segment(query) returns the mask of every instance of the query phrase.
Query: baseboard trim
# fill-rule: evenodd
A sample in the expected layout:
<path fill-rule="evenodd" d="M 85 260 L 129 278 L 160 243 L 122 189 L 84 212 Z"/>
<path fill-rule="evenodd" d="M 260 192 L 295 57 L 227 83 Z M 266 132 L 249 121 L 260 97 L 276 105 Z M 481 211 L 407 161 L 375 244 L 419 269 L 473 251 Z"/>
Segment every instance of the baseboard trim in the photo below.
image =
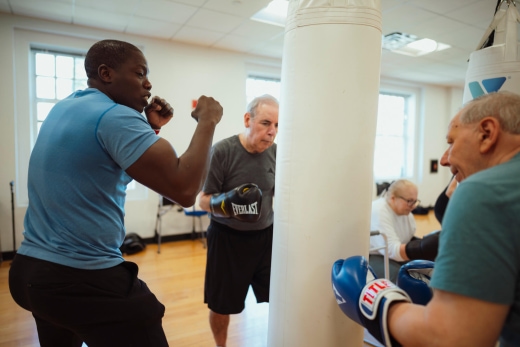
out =
<path fill-rule="evenodd" d="M 161 243 L 178 241 L 193 240 L 205 237 L 205 232 L 192 232 L 188 233 L 171 235 L 163 235 L 161 238 Z M 158 242 L 158 236 L 156 235 L 153 237 L 147 238 L 143 238 L 144 242 L 147 244 L 157 244 Z"/>
<path fill-rule="evenodd" d="M 188 233 L 171 235 L 165 235 L 161 237 L 161 243 L 170 242 L 190 240 L 195 240 L 195 239 L 204 237 L 203 232 L 192 232 Z M 0 262 L 4 261 L 8 261 L 13 259 L 17 251 L 8 251 L 0 253 Z M 156 236 L 147 238 L 142 238 L 146 244 L 157 244 L 158 240 L 157 235 Z"/>

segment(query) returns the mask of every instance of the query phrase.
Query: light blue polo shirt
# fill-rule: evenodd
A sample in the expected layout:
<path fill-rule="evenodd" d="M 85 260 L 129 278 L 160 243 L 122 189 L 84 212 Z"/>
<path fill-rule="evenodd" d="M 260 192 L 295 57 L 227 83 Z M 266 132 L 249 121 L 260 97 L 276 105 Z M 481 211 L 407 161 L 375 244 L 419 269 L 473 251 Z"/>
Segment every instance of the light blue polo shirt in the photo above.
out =
<path fill-rule="evenodd" d="M 116 103 L 98 89 L 90 88 L 82 91 L 78 91 L 56 104 L 43 123 L 30 158 L 28 180 L 29 204 L 24 223 L 24 239 L 17 253 L 72 267 L 86 269 L 100 269 L 115 266 L 124 261 L 119 249 L 125 237 L 124 208 L 127 184 L 133 179 L 123 171 L 131 165 L 152 145 L 159 139 L 142 114 L 128 107 Z"/>

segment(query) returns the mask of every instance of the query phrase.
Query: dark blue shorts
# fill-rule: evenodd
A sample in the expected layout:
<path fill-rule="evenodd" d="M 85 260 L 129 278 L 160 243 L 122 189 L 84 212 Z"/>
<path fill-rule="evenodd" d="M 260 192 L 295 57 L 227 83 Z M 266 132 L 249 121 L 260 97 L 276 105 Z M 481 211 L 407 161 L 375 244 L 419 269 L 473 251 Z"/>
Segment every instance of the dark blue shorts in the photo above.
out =
<path fill-rule="evenodd" d="M 233 229 L 212 220 L 208 228 L 207 236 L 208 248 L 206 268 L 204 300 L 212 311 L 221 314 L 238 314 L 244 309 L 246 296 L 250 286 L 251 286 L 258 302 L 269 302 L 269 294 L 273 231 L 273 226 L 261 230 L 243 231 Z"/>

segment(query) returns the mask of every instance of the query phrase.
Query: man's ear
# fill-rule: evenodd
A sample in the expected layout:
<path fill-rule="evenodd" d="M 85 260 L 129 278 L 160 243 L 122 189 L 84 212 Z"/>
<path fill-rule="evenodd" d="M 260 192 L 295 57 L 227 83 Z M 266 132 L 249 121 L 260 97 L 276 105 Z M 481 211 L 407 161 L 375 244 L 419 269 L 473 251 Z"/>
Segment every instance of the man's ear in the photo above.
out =
<path fill-rule="evenodd" d="M 492 149 L 496 144 L 498 140 L 498 136 L 500 128 L 500 125 L 497 119 L 493 117 L 486 117 L 480 121 L 478 127 L 477 131 L 479 132 L 480 146 L 480 153 L 486 153 Z"/>
<path fill-rule="evenodd" d="M 104 83 L 110 83 L 112 80 L 113 74 L 113 70 L 105 64 L 101 64 L 98 68 L 98 75 L 100 80 Z"/>
<path fill-rule="evenodd" d="M 248 112 L 247 111 L 244 115 L 244 126 L 247 128 L 251 127 L 250 126 L 251 118 L 251 114 Z"/>

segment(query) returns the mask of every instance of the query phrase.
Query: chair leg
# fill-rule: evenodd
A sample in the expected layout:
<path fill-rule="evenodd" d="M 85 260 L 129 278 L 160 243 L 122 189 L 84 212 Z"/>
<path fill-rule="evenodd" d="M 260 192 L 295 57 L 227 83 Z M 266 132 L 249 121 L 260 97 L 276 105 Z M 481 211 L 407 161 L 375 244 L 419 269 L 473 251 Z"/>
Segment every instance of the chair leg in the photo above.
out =
<path fill-rule="evenodd" d="M 192 230 L 191 239 L 194 240 L 197 238 L 196 225 L 195 219 L 197 218 L 196 216 L 192 216 Z"/>
<path fill-rule="evenodd" d="M 157 253 L 161 254 L 160 253 L 161 238 L 162 220 L 160 209 L 157 214 L 156 224 L 155 229 L 155 237 L 157 241 L 158 246 Z"/>
<path fill-rule="evenodd" d="M 160 254 L 161 241 L 162 231 L 162 221 L 163 220 L 159 219 L 159 225 L 158 229 L 157 244 L 158 244 L 157 253 Z M 161 218 L 160 216 L 159 218 Z"/>
<path fill-rule="evenodd" d="M 200 228 L 200 235 L 201 241 L 203 245 L 203 248 L 206 249 L 207 247 L 206 232 L 203 228 L 202 218 L 199 215 L 198 220 L 199 218 Z"/>
<path fill-rule="evenodd" d="M 157 216 L 155 228 L 155 236 L 157 243 L 158 246 L 157 253 L 160 253 L 162 234 L 162 216 L 166 213 L 172 210 L 172 208 L 176 205 L 174 204 L 168 204 L 165 206 L 160 203 L 162 202 L 159 202 L 157 214 Z M 182 212 L 182 209 L 177 210 Z"/>

